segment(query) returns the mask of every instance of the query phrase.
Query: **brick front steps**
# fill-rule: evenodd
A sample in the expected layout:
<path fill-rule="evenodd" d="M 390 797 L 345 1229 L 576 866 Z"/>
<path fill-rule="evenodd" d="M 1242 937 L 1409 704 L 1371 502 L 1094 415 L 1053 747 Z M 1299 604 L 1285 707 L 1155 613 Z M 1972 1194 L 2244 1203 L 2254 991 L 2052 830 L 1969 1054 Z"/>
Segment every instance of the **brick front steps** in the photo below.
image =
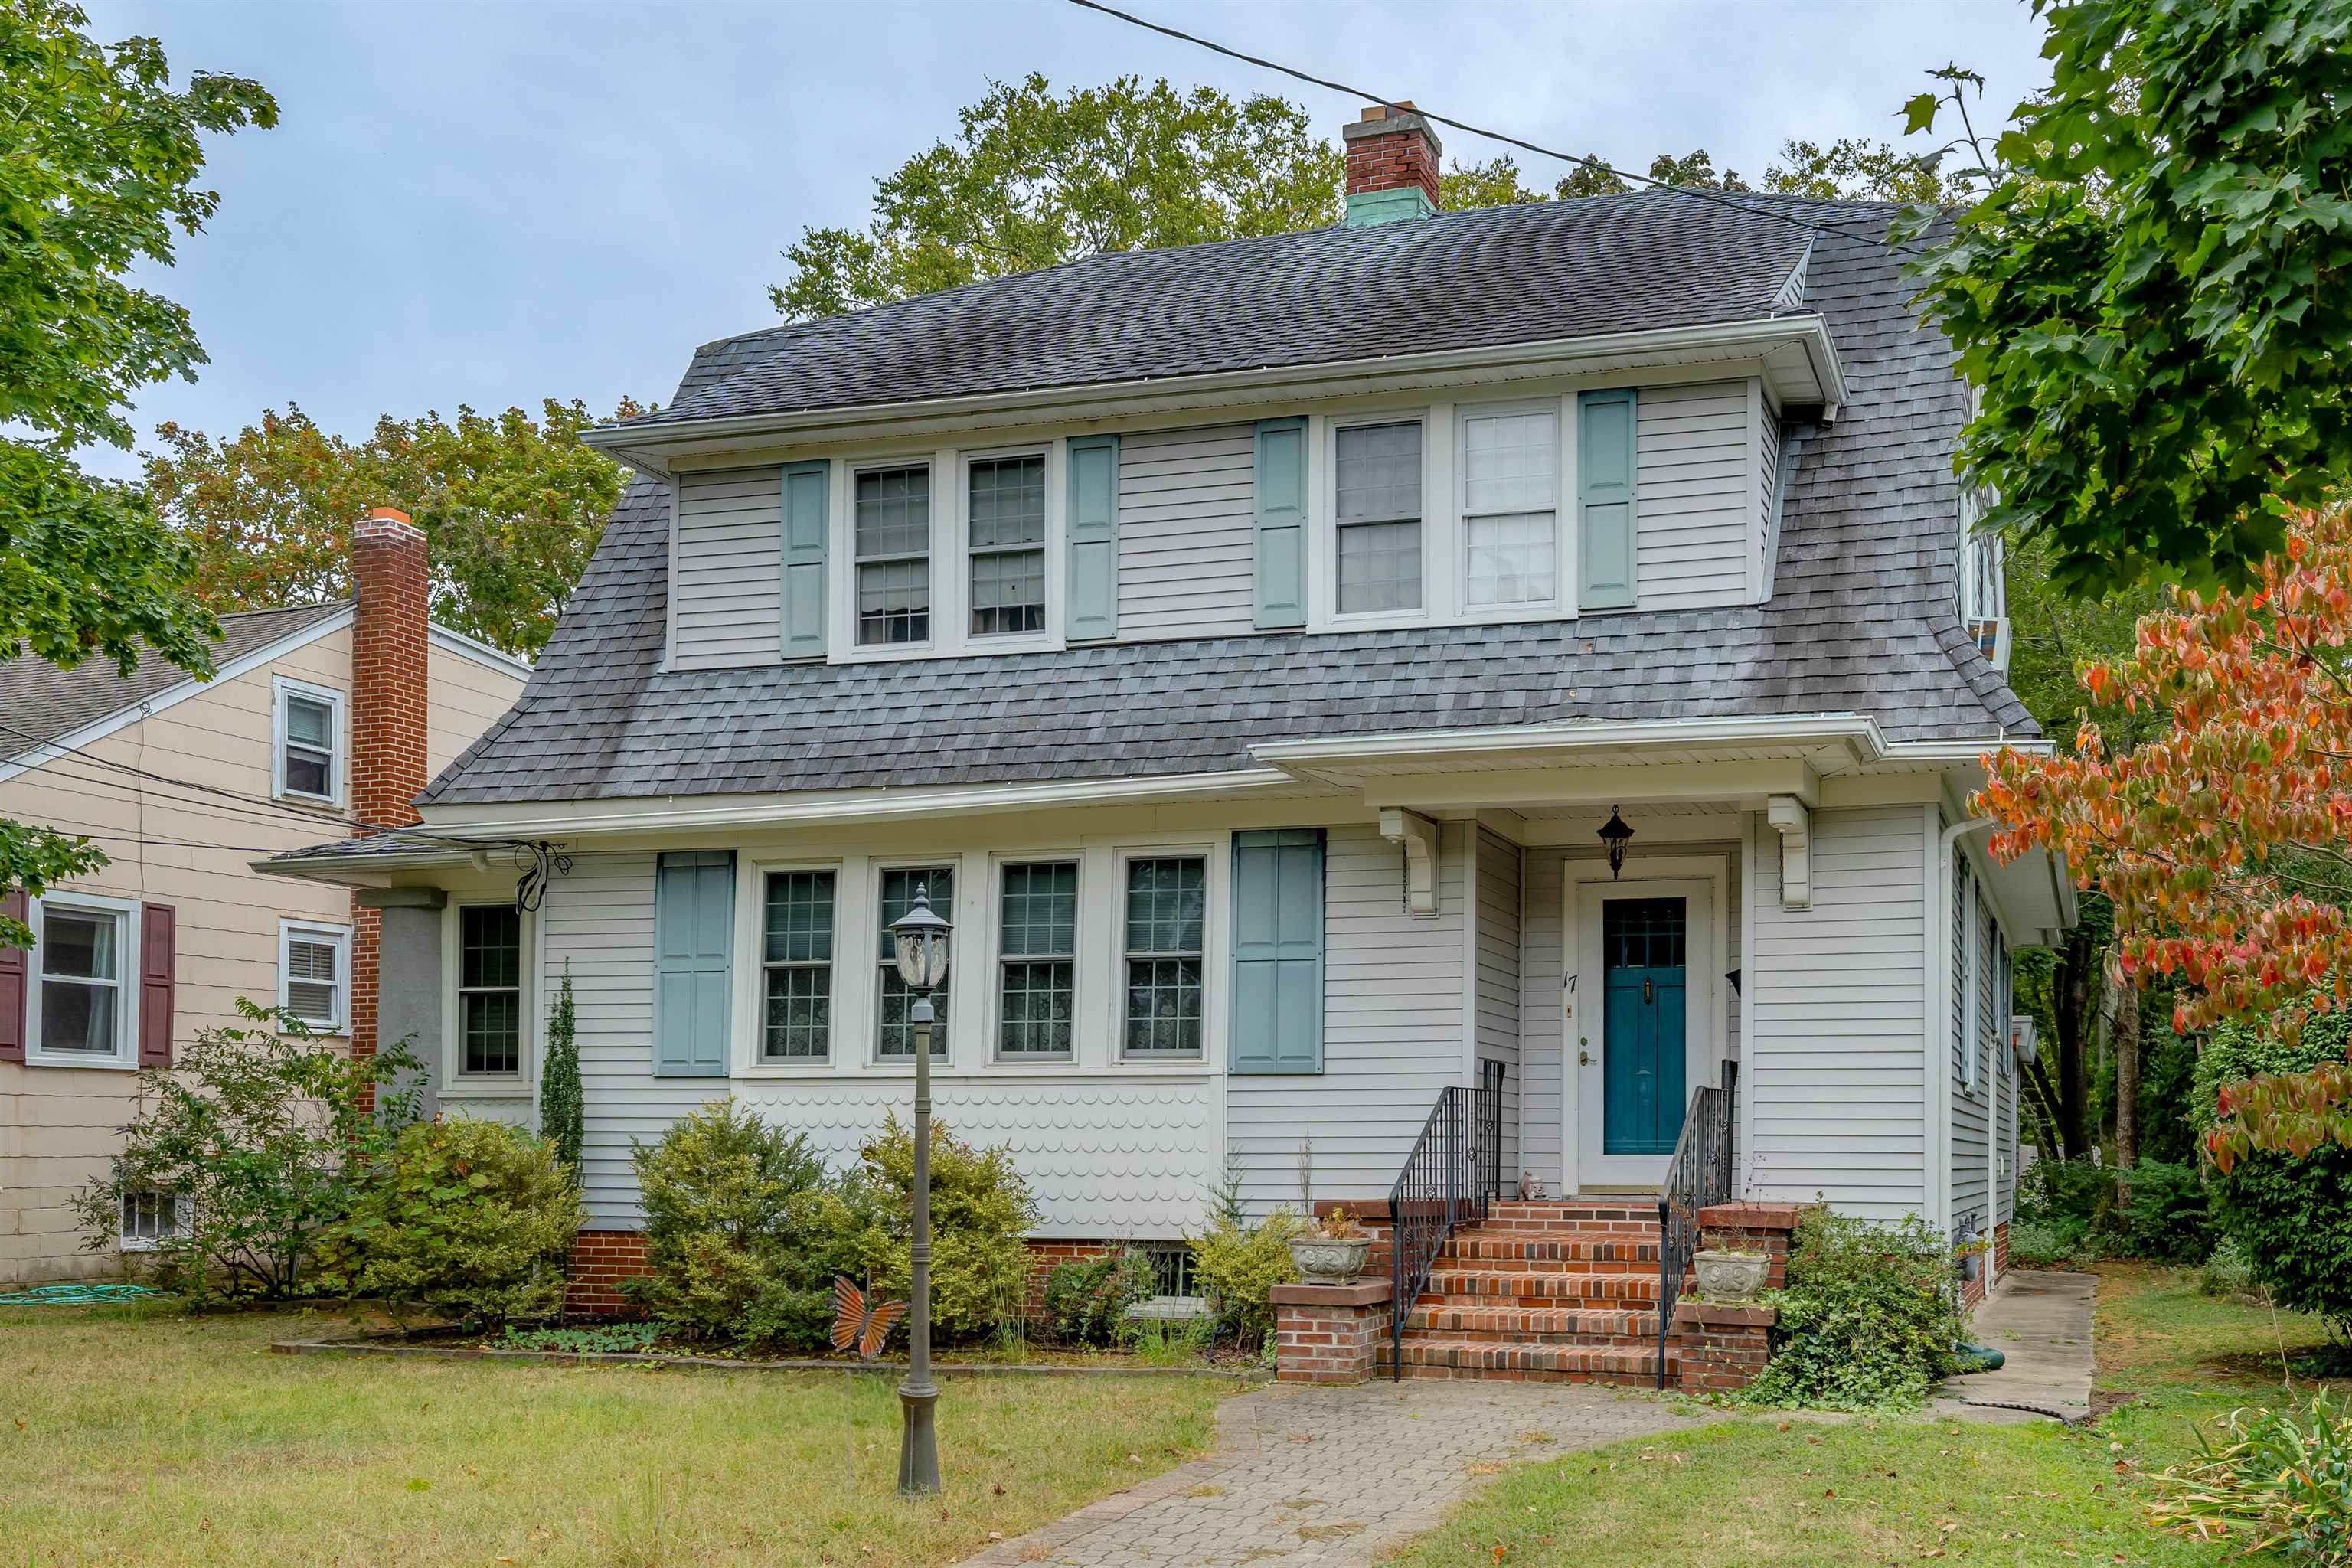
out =
<path fill-rule="evenodd" d="M 1658 1299 L 1660 1235 L 1654 1206 L 1572 1199 L 1496 1202 L 1487 1219 L 1449 1236 L 1424 1289 L 1407 1313 L 1401 1352 L 1392 1360 L 1384 1245 L 1378 1248 L 1379 1290 L 1283 1287 L 1277 1299 L 1279 1375 L 1290 1380 L 1327 1382 L 1402 1372 L 1405 1376 L 1656 1385 L 1660 1367 Z M 1695 1392 L 1738 1387 L 1764 1364 L 1773 1315 L 1769 1309 L 1717 1307 L 1694 1302 L 1686 1280 L 1664 1352 L 1665 1384 Z M 1775 1251 L 1775 1285 L 1795 1212 L 1783 1206 L 1731 1204 L 1706 1211 L 1701 1224 Z"/>

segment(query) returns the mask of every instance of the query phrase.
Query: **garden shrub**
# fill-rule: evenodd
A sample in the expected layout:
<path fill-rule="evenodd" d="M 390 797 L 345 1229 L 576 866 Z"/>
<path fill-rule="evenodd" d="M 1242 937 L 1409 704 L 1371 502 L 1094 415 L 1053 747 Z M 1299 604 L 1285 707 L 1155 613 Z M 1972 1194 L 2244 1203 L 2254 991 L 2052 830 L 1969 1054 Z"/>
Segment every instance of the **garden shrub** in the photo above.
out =
<path fill-rule="evenodd" d="M 294 1015 L 239 999 L 236 1006 L 253 1026 L 205 1028 L 170 1067 L 142 1069 L 136 1107 L 113 1170 L 69 1199 L 88 1250 L 112 1250 L 119 1243 L 123 1198 L 132 1194 L 174 1194 L 179 1221 L 175 1233 L 158 1239 L 152 1258 L 161 1281 L 199 1307 L 237 1294 L 281 1300 L 307 1290 L 320 1237 L 349 1214 L 364 1172 L 418 1116 L 420 1063 L 404 1040 L 384 1045 L 373 1056 L 353 1058 L 341 1043 L 321 1043 Z"/>
<path fill-rule="evenodd" d="M 583 1220 L 580 1195 L 552 1144 L 505 1123 L 463 1118 L 410 1125 L 370 1169 L 348 1218 L 329 1232 L 321 1248 L 320 1287 L 348 1295 L 379 1298 L 401 1322 L 414 1308 L 425 1307 L 485 1330 L 556 1317 L 565 1297 L 562 1260 Z"/>
<path fill-rule="evenodd" d="M 633 1150 L 644 1215 L 649 1273 L 623 1282 L 622 1290 L 635 1304 L 693 1338 L 776 1341 L 793 1348 L 814 1349 L 824 1344 L 836 1255 L 822 1225 L 828 1188 L 824 1170 L 803 1136 L 772 1125 L 730 1099 L 712 1102 L 674 1123 L 656 1142 Z"/>
<path fill-rule="evenodd" d="M 1100 1258 L 1061 1264 L 1050 1272 L 1042 1297 L 1048 1327 L 1058 1341 L 1073 1344 L 1109 1344 L 1119 1336 L 1128 1309 L 1152 1293 L 1152 1273 L 1149 1260 L 1133 1248 L 1121 1248 Z"/>
<path fill-rule="evenodd" d="M 1269 1337 L 1276 1321 L 1269 1292 L 1276 1284 L 1294 1282 L 1298 1277 L 1288 1250 L 1288 1242 L 1303 1231 L 1303 1222 L 1286 1206 L 1253 1224 L 1228 1206 L 1214 1211 L 1201 1235 L 1187 1237 L 1195 1252 L 1195 1274 L 1211 1301 L 1221 1329 L 1230 1331 L 1243 1346 L 1254 1346 Z"/>
<path fill-rule="evenodd" d="M 2174 1265 L 2199 1265 L 2210 1254 L 2214 1242 L 2208 1197 L 2200 1173 L 2194 1166 L 2143 1159 L 2129 1173 L 2129 1199 L 2115 1217 L 2120 1250 L 2126 1256 Z"/>
<path fill-rule="evenodd" d="M 1957 1271 L 1949 1243 L 1931 1225 L 1914 1215 L 1894 1224 L 1877 1223 L 1817 1207 L 1804 1213 L 1794 1235 L 1784 1287 L 1764 1298 L 1779 1310 L 1771 1358 L 1763 1373 L 1736 1397 L 1743 1404 L 1853 1411 L 1909 1409 L 1922 1405 L 1933 1382 L 1948 1371 L 1963 1323 L 1957 1304 Z"/>
<path fill-rule="evenodd" d="M 2073 1268 L 2096 1257 L 2096 1248 L 2088 1246 L 2084 1227 L 2020 1218 L 2011 1223 L 2008 1255 L 2012 1268 L 2034 1270 Z"/>
<path fill-rule="evenodd" d="M 931 1124 L 931 1321 L 942 1335 L 965 1338 L 989 1331 L 1025 1296 L 1031 1263 L 1025 1237 L 1037 1220 L 1034 1204 L 1006 1148 L 979 1151 L 952 1138 L 944 1124 Z M 913 1137 L 892 1112 L 880 1133 L 862 1148 L 860 1164 L 837 1193 L 826 1195 L 823 1226 L 845 1264 L 842 1270 L 887 1298 L 904 1300 L 910 1296 Z"/>
<path fill-rule="evenodd" d="M 2233 1238 L 2224 1237 L 2215 1247 L 2200 1269 L 2197 1285 L 2200 1293 L 2212 1299 L 2229 1300 L 2252 1296 L 2256 1290 L 2246 1253 Z"/>
<path fill-rule="evenodd" d="M 2197 1459 L 2167 1468 L 2152 1479 L 2159 1500 L 2152 1510 L 2156 1522 L 2194 1533 L 2201 1542 L 2218 1534 L 2246 1542 L 2244 1555 L 2263 1550 L 2323 1568 L 2352 1568 L 2352 1415 L 2322 1394 L 2302 1408 L 2233 1412 L 2221 1423 L 2230 1441 L 2217 1448 L 2201 1431 Z"/>
<path fill-rule="evenodd" d="M 2130 1201 L 2120 1202 L 2117 1169 L 2088 1159 L 2037 1160 L 2021 1173 L 2017 1195 L 2016 1225 L 2038 1226 L 2038 1238 L 2051 1258 L 2084 1263 L 2103 1256 L 2130 1257 L 2173 1264 L 2200 1263 L 2215 1241 L 2203 1179 L 2195 1166 L 2143 1159 L 2130 1172 Z M 2011 1256 L 2018 1259 L 2017 1237 L 2012 1233 Z"/>
<path fill-rule="evenodd" d="M 2301 1157 L 2283 1152 L 2250 1151 L 2225 1173 L 2215 1170 L 2210 1178 L 2214 1216 L 2222 1233 L 2235 1241 L 2244 1254 L 2252 1277 L 2282 1307 L 2321 1314 L 2340 1338 L 2352 1337 L 2352 1150 L 2330 1142 Z M 2264 1073 L 2294 1073 L 2344 1057 L 2352 1033 L 2352 1016 L 2335 1011 L 2308 1019 L 2294 1047 L 2254 1026 L 2231 1024 L 2215 1028 L 2198 1061 L 2194 1110 L 2200 1133 L 2211 1131 L 2218 1120 L 2217 1093 L 2221 1087 Z"/>

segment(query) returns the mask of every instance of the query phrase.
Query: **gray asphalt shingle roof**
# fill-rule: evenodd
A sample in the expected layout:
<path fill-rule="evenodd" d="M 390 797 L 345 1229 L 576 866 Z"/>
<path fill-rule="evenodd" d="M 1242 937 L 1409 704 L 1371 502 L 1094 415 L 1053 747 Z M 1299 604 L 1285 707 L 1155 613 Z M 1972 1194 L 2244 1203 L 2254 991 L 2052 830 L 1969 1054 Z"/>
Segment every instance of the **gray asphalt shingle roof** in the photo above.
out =
<path fill-rule="evenodd" d="M 906 664 L 803 665 L 673 673 L 662 672 L 668 489 L 641 478 L 622 500 L 591 567 L 516 707 L 430 786 L 425 798 L 441 804 L 705 795 L 1201 773 L 1248 767 L 1253 742 L 1539 721 L 1857 711 L 1874 716 L 1893 739 L 1973 739 L 2036 732 L 2030 717 L 1966 636 L 1953 611 L 1958 523 L 1950 456 L 1963 397 L 1945 340 L 1913 322 L 1906 282 L 1885 247 L 1832 235 L 1815 238 L 1804 308 L 1823 313 L 1845 368 L 1851 402 L 1805 441 L 1790 482 L 1774 598 L 1767 605 L 1587 616 L 1577 622 L 1335 634 L 1277 633 L 979 657 Z M 806 362 L 799 328 L 722 344 L 793 345 L 720 377 L 700 360 L 678 406 L 716 407 L 751 395 L 803 396 L 833 372 Z M 1486 280 L 1511 270 L 1496 237 L 1574 232 L 1484 213 L 1408 223 L 1415 258 L 1456 230 L 1483 263 L 1453 284 L 1475 306 L 1492 309 Z M 1755 262 L 1728 293 L 1665 280 L 1624 285 L 1663 311 L 1708 311 L 1777 288 L 1805 237 L 1771 225 L 1772 263 Z M 1710 207 L 1657 195 L 1601 200 L 1609 221 L 1645 238 L 1647 262 L 1669 271 L 1674 221 L 1710 236 Z M 1328 234 L 1238 243 L 1255 254 L 1294 246 L 1299 265 L 1265 264 L 1302 290 L 1318 288 L 1311 258 L 1330 255 Z M 1828 215 L 1848 229 L 1881 228 L 1893 209 L 1755 197 L 1785 212 Z M 1339 290 L 1387 320 L 1404 308 L 1370 278 L 1352 274 Z M 889 387 L 927 384 L 910 363 Z M 1708 241 L 1700 254 L 1760 254 Z M 925 340 L 911 334 L 900 353 L 918 361 Z M 1572 265 L 1538 253 L 1530 268 Z M 1425 299 L 1418 270 L 1403 292 Z"/>
<path fill-rule="evenodd" d="M 71 668 L 62 668 L 27 651 L 0 666 L 0 757 L 12 756 L 153 697 L 193 679 L 188 673 L 148 653 L 127 679 L 105 658 L 88 658 Z M 220 616 L 222 636 L 211 651 L 216 668 L 287 636 L 307 629 L 349 607 L 349 600 Z"/>
<path fill-rule="evenodd" d="M 892 305 L 729 338 L 698 350 L 672 403 L 627 426 L 650 428 L 688 420 L 1320 363 L 1765 318 L 1811 237 L 1769 211 L 1638 195 L 1443 215 L 1432 218 L 1147 251 L 1102 254 L 1064 266 L 955 289 Z"/>

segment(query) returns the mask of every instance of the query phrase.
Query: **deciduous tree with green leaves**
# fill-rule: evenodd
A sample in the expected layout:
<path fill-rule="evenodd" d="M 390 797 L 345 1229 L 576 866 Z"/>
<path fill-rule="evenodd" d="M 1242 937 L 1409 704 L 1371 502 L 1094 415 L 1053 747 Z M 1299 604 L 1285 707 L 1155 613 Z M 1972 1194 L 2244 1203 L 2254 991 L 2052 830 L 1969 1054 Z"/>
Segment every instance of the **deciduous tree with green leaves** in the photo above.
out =
<path fill-rule="evenodd" d="M 1984 192 L 1945 229 L 1927 208 L 1906 222 L 1927 315 L 1949 336 L 1982 402 L 1959 454 L 1967 480 L 1995 498 L 1986 526 L 2052 540 L 2054 580 L 2070 592 L 2091 592 L 2157 575 L 2202 587 L 2246 584 L 2283 542 L 2284 520 L 2352 480 L 2352 5 L 2326 0 L 2034 0 L 2049 26 L 2050 89 L 2014 110 L 2011 128 L 1979 152 Z M 1945 89 L 1919 94 L 1907 107 L 1909 130 L 1931 130 L 1948 108 L 1965 114 L 1969 73 L 1945 70 Z"/>
<path fill-rule="evenodd" d="M 194 236 L 217 206 L 217 194 L 198 187 L 205 135 L 276 123 L 277 105 L 265 89 L 244 78 L 198 72 L 175 91 L 162 47 L 152 37 L 100 47 L 86 36 L 87 16 L 68 0 L 15 0 L 0 9 L 0 655 L 33 654 L 66 667 L 102 656 L 127 674 L 149 654 L 205 675 L 217 626 L 188 588 L 193 553 L 158 520 L 139 489 L 82 474 L 71 454 L 95 439 L 130 447 L 130 397 L 139 386 L 174 375 L 190 379 L 205 356 L 181 306 L 126 280 L 137 262 L 172 263 L 175 231 Z M 93 845 L 42 828 L 0 820 L 0 889 L 34 891 L 105 863 Z M 27 945 L 32 934 L 23 922 L 0 915 L 0 943 Z"/>
<path fill-rule="evenodd" d="M 492 416 L 461 406 L 454 422 L 432 412 L 408 421 L 383 416 L 367 438 L 354 443 L 320 429 L 299 406 L 268 411 L 234 437 L 219 440 L 170 423 L 157 428 L 163 449 L 146 458 L 147 489 L 180 536 L 194 546 L 197 590 L 211 609 L 226 611 L 348 596 L 352 530 L 372 507 L 392 504 L 408 511 L 428 537 L 433 616 L 438 623 L 526 656 L 544 646 L 564 601 L 593 555 L 607 515 L 626 482 L 622 466 L 580 440 L 581 432 L 597 422 L 582 404 L 548 399 L 536 418 L 518 407 Z M 614 418 L 644 411 L 625 399 Z"/>

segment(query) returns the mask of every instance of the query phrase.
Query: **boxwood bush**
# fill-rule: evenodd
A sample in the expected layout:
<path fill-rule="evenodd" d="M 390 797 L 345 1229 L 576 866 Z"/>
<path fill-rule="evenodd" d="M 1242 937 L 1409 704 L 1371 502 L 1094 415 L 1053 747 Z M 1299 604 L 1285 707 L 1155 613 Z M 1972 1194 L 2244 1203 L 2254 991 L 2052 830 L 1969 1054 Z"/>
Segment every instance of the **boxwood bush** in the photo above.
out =
<path fill-rule="evenodd" d="M 2214 1209 L 2221 1231 L 2238 1244 L 2252 1279 L 2283 1306 L 2323 1315 L 2339 1339 L 2352 1338 L 2352 1150 L 2328 1143 L 2304 1156 L 2255 1151 L 2210 1178 Z M 2218 1089 L 2263 1073 L 2293 1073 L 2343 1058 L 2352 1036 L 2352 1017 L 2332 1012 L 2310 1018 L 2293 1047 L 2260 1026 L 2228 1024 L 2214 1029 L 2197 1064 L 2193 1113 L 2200 1133 L 2210 1131 L 2218 1120 Z"/>
<path fill-rule="evenodd" d="M 935 1329 L 948 1338 L 971 1336 L 990 1331 L 1024 1301 L 1031 1263 L 1025 1239 L 1037 1216 L 1032 1197 L 1007 1149 L 977 1150 L 954 1139 L 943 1122 L 931 1124 L 931 1318 Z M 825 1203 L 824 1226 L 846 1263 L 842 1271 L 887 1297 L 905 1300 L 911 1289 L 913 1134 L 892 1112 L 879 1134 L 862 1147 L 860 1165 Z"/>

